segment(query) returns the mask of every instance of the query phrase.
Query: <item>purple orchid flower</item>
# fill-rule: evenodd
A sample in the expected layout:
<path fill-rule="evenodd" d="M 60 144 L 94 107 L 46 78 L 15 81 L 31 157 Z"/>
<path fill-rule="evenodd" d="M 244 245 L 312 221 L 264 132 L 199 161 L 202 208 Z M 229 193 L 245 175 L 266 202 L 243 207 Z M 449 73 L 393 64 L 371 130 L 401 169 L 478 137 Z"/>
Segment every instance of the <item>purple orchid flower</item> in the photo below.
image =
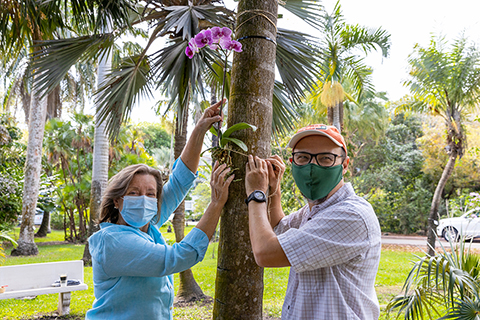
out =
<path fill-rule="evenodd" d="M 185 53 L 189 59 L 192 59 L 195 53 L 190 46 L 187 46 L 185 50 Z"/>
<path fill-rule="evenodd" d="M 221 47 L 225 50 L 233 50 L 237 52 L 242 52 L 242 44 L 239 42 L 235 40 L 229 40 L 227 41 L 221 41 L 220 43 Z"/>
<path fill-rule="evenodd" d="M 199 52 L 199 49 L 194 40 L 194 38 L 191 38 L 186 48 L 185 53 L 189 59 L 192 59 L 194 55 L 194 54 Z"/>
<path fill-rule="evenodd" d="M 207 45 L 211 45 L 213 42 L 212 33 L 210 29 L 206 29 L 208 30 L 203 30 L 194 37 L 196 46 L 199 48 L 201 48 Z"/>
<path fill-rule="evenodd" d="M 212 50 L 216 50 L 220 48 L 224 50 L 233 50 L 237 52 L 242 52 L 242 46 L 240 42 L 231 39 L 232 34 L 232 30 L 227 27 L 214 27 L 210 29 L 203 30 L 194 37 L 190 39 L 189 43 L 185 50 L 185 53 L 191 60 L 195 54 L 199 52 L 201 48 L 208 46 Z"/>
<path fill-rule="evenodd" d="M 211 29 L 213 40 L 215 43 L 219 43 L 220 39 L 224 38 L 225 39 L 226 38 L 230 40 L 231 39 L 232 31 L 230 28 L 226 27 L 221 28 L 219 27 L 213 27 Z"/>

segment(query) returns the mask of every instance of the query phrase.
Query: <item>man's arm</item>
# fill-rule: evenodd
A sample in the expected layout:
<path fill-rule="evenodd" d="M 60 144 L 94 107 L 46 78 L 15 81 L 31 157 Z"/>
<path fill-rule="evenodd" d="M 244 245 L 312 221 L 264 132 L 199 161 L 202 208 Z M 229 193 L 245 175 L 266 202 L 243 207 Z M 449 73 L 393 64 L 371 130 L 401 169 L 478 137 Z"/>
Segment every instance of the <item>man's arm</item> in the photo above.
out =
<path fill-rule="evenodd" d="M 280 267 L 291 266 L 287 258 L 268 219 L 266 203 L 258 203 L 251 200 L 248 206 L 249 216 L 249 230 L 253 253 L 256 261 L 259 266 L 266 267 Z M 246 176 L 245 180 L 247 195 L 256 190 L 266 191 L 268 187 L 268 175 L 267 162 L 259 158 L 249 155 L 246 170 Z M 278 220 L 278 215 L 274 212 L 275 220 Z"/>
<path fill-rule="evenodd" d="M 262 267 L 283 267 L 290 266 L 290 263 L 271 226 L 266 213 L 266 203 L 258 203 L 254 201 L 251 201 L 248 206 L 249 216 L 249 230 L 253 253 L 257 264 Z"/>

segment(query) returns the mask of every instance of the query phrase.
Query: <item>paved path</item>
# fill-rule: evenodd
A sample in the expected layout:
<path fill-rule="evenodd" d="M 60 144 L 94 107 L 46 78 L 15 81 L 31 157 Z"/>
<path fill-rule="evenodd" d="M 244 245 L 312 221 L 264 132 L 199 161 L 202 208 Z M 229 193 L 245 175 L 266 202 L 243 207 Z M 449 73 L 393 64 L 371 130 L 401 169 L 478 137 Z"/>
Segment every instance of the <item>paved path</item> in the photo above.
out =
<path fill-rule="evenodd" d="M 425 236 L 411 236 L 393 235 L 387 234 L 382 236 L 382 244 L 390 244 L 407 245 L 423 247 L 427 247 L 427 240 Z M 465 244 L 466 247 L 471 246 L 471 248 L 480 249 L 480 239 L 476 238 L 471 244 L 468 240 Z M 443 239 L 440 240 L 444 247 L 448 247 L 449 243 Z M 436 246 L 439 246 L 437 241 Z"/>

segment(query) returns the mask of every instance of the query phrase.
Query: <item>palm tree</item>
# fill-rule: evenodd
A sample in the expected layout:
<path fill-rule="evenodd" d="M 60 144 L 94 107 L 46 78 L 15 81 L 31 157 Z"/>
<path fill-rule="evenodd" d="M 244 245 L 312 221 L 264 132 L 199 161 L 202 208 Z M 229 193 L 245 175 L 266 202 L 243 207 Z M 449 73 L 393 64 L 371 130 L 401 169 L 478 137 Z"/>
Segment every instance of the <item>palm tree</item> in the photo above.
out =
<path fill-rule="evenodd" d="M 63 27 L 61 12 L 52 10 L 47 23 L 44 19 L 45 13 L 50 7 L 50 3 L 39 3 L 35 1 L 7 1 L 0 7 L 0 39 L 2 43 L 2 55 L 17 61 L 26 49 L 33 53 L 34 42 L 53 38 L 53 34 L 56 29 Z M 34 242 L 34 231 L 33 224 L 39 189 L 41 169 L 41 160 L 44 129 L 47 107 L 47 97 L 34 89 L 31 94 L 30 109 L 28 120 L 29 125 L 28 129 L 29 133 L 26 159 L 22 209 L 22 221 L 18 243 L 18 247 L 12 251 L 12 255 L 35 255 L 39 252 Z M 39 78 L 33 77 L 31 82 L 35 83 Z"/>
<path fill-rule="evenodd" d="M 108 137 L 106 131 L 105 122 L 101 122 L 98 117 L 99 113 L 97 111 L 95 115 L 97 117 L 95 122 L 94 139 L 92 170 L 91 193 L 90 198 L 90 215 L 88 227 L 88 237 L 98 230 L 97 221 L 99 215 L 102 196 L 107 184 L 108 179 L 109 157 L 109 146 Z M 100 61 L 97 70 L 97 88 L 101 88 L 104 84 L 107 75 L 111 68 L 112 60 L 112 55 L 109 51 Z M 86 265 L 91 264 L 91 258 L 88 241 L 84 249 L 83 260 Z M 107 32 L 112 31 L 109 23 L 107 26 Z"/>
<path fill-rule="evenodd" d="M 273 0 L 260 2 L 240 1 L 238 8 L 237 32 L 239 37 L 247 37 L 243 42 L 243 52 L 234 54 L 228 123 L 230 127 L 237 123 L 243 122 L 251 124 L 259 128 L 254 132 L 250 130 L 243 130 L 234 137 L 246 142 L 249 152 L 263 158 L 270 156 L 270 145 L 272 133 L 272 101 L 274 93 L 275 75 L 274 71 L 276 52 L 275 42 L 265 39 L 271 37 L 276 38 L 276 22 L 278 2 Z M 242 179 L 230 186 L 229 199 L 225 205 L 220 224 L 220 236 L 213 319 L 262 319 L 263 281 L 263 268 L 256 264 L 251 247 L 248 222 L 248 208 L 244 205 L 245 193 L 245 186 Z M 241 178 L 245 176 L 246 157 L 239 153 L 232 153 L 232 161 L 236 177 Z M 271 20 L 249 14 L 251 12 L 261 12 L 272 18 Z M 256 35 L 257 38 L 248 39 L 249 35 Z"/>
<path fill-rule="evenodd" d="M 357 101 L 366 92 L 374 93 L 370 77 L 372 70 L 363 63 L 363 59 L 355 53 L 362 51 L 365 55 L 374 50 L 380 49 L 383 57 L 387 57 L 390 46 L 389 40 L 390 36 L 386 31 L 380 28 L 373 30 L 357 25 L 350 25 L 345 23 L 339 2 L 337 2 L 331 14 L 324 11 L 319 21 L 321 28 L 322 35 L 319 47 L 319 53 L 321 62 L 320 69 L 320 81 L 312 98 L 318 104 L 322 104 L 327 107 L 329 124 L 334 126 L 341 132 L 343 128 L 343 104 L 346 98 L 351 101 Z M 344 86 L 347 81 L 351 83 L 352 90 L 345 91 Z"/>
<path fill-rule="evenodd" d="M 111 15 L 114 21 L 128 21 L 128 16 L 131 5 L 122 0 L 111 4 L 99 0 L 86 3 L 79 0 L 70 0 L 71 7 L 66 8 L 53 1 L 34 1 L 30 0 L 18 1 L 7 1 L 3 2 L 0 8 L 0 39 L 2 43 L 2 55 L 14 61 L 18 60 L 25 51 L 32 53 L 36 50 L 42 51 L 42 47 L 36 44 L 41 41 L 49 41 L 57 34 L 61 34 L 67 20 L 78 29 L 84 28 L 87 24 L 100 26 L 105 23 L 104 17 Z M 47 111 L 47 98 L 45 94 L 44 86 L 51 83 L 44 83 L 44 74 L 33 68 L 31 98 L 29 106 L 29 135 L 25 173 L 22 214 L 22 224 L 17 248 L 11 253 L 15 255 L 37 255 L 38 250 L 33 240 L 33 221 L 39 189 L 39 185 L 44 127 Z M 90 13 L 94 7 L 99 7 L 101 14 L 97 16 L 90 14 L 80 16 L 79 12 Z M 65 72 L 54 86 L 50 87 L 49 94 L 55 89 L 66 74 Z M 38 55 L 33 55 L 31 65 L 37 60 Z M 64 13 L 72 15 L 65 18 Z M 52 97 L 59 97 L 55 93 Z"/>
<path fill-rule="evenodd" d="M 478 104 L 480 100 L 480 51 L 474 46 L 468 44 L 467 39 L 462 37 L 455 41 L 450 52 L 445 51 L 445 44 L 443 39 L 432 38 L 429 48 L 423 48 L 416 44 L 413 52 L 409 58 L 411 80 L 405 82 L 405 85 L 409 86 L 412 96 L 398 102 L 397 110 L 409 110 L 439 116 L 444 120 L 447 134 L 445 149 L 449 157 L 434 193 L 428 219 L 428 229 L 427 242 L 429 246 L 428 255 L 435 255 L 436 224 L 438 223 L 438 210 L 446 182 L 454 170 L 456 159 L 462 157 L 466 143 L 466 137 L 463 126 L 465 119 L 479 110 Z"/>

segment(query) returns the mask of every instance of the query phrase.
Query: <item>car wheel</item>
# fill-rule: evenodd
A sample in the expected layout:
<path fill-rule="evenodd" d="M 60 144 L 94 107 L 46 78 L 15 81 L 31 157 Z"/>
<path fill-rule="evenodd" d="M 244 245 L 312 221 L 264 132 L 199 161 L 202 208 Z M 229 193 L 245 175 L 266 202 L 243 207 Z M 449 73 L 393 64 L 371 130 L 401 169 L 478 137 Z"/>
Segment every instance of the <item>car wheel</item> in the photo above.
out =
<path fill-rule="evenodd" d="M 447 241 L 454 241 L 454 242 L 458 241 L 459 236 L 458 235 L 458 231 L 453 227 L 448 227 L 444 229 L 442 234 L 443 238 Z"/>

